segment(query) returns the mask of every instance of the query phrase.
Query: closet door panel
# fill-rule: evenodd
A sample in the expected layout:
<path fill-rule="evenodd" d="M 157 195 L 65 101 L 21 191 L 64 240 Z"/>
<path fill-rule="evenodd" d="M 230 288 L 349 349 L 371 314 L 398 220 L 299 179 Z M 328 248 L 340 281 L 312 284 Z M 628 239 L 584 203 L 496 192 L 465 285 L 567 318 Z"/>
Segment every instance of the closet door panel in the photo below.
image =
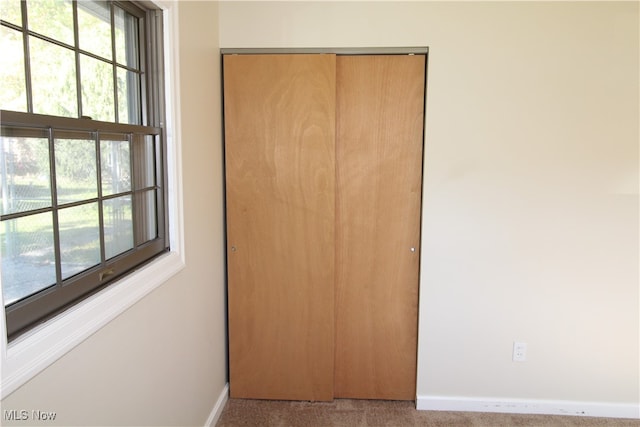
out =
<path fill-rule="evenodd" d="M 224 78 L 225 148 L 227 219 L 230 380 L 230 395 L 235 398 L 314 400 L 331 400 L 333 396 L 334 352 L 335 144 L 335 55 L 224 55 Z"/>
<path fill-rule="evenodd" d="M 337 58 L 337 117 L 336 286 L 335 397 L 382 399 L 415 399 L 420 225 L 424 99 L 425 56 L 398 56 L 341 56 Z"/>

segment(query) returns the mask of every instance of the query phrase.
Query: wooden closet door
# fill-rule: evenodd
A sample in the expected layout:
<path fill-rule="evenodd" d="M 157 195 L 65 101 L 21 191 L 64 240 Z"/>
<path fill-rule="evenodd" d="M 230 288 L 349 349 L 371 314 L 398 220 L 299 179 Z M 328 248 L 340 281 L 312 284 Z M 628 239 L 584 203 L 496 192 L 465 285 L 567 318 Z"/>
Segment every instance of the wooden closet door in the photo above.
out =
<path fill-rule="evenodd" d="M 410 400 L 415 399 L 420 226 L 424 100 L 425 56 L 399 56 L 340 56 L 337 60 L 337 104 L 336 299 L 335 397 Z"/>
<path fill-rule="evenodd" d="M 331 400 L 333 396 L 334 352 L 335 145 L 335 55 L 228 55 L 224 56 L 224 92 L 228 267 L 230 395 L 235 398 L 311 400 Z"/>

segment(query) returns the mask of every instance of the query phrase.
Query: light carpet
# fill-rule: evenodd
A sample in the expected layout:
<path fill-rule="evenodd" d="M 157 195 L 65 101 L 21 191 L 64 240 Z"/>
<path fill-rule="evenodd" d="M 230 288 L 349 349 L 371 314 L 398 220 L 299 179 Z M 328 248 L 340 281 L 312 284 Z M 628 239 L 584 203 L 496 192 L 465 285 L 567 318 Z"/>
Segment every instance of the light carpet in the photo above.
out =
<path fill-rule="evenodd" d="M 562 427 L 569 426 L 592 427 L 640 427 L 640 420 L 573 416 L 535 415 L 465 412 L 416 411 L 414 401 L 394 401 L 337 399 L 332 402 L 269 401 L 263 400 L 229 399 L 216 426 L 218 427 L 261 426 L 278 427 L 316 427 L 343 426 L 354 427 L 387 426 L 399 427 L 412 426 L 435 426 L 449 427 L 453 426 L 496 427 L 528 426 L 537 427 Z"/>

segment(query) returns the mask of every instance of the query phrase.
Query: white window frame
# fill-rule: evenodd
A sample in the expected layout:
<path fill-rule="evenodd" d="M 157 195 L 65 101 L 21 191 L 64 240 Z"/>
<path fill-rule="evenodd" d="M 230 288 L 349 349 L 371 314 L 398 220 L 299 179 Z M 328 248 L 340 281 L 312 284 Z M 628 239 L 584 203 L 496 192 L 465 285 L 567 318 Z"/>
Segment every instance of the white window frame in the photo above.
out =
<path fill-rule="evenodd" d="M 178 1 L 152 1 L 163 11 L 164 39 L 167 150 L 167 202 L 169 213 L 169 233 L 170 251 L 92 296 L 80 302 L 64 312 L 27 332 L 9 343 L 7 337 L 4 308 L 0 320 L 0 373 L 0 398 L 3 399 L 110 322 L 153 290 L 162 285 L 185 266 L 181 160 L 178 33 Z M 0 278 L 0 296 L 2 291 L 2 284 Z"/>

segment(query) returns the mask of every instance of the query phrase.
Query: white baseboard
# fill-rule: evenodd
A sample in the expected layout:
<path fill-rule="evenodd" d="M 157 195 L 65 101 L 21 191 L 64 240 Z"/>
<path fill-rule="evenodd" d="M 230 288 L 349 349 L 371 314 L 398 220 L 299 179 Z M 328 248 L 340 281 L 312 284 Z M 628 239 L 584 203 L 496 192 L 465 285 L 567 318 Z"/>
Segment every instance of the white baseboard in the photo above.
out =
<path fill-rule="evenodd" d="M 640 404 L 621 404 L 598 402 L 588 402 L 553 400 L 502 399 L 496 398 L 471 398 L 447 396 L 417 396 L 416 408 L 420 410 L 474 412 L 514 413 L 523 414 L 570 415 L 577 416 L 640 419 Z"/>
<path fill-rule="evenodd" d="M 221 415 L 227 401 L 229 397 L 229 383 L 226 383 L 217 400 L 210 414 L 205 423 L 205 427 L 214 427 L 218 421 Z"/>

